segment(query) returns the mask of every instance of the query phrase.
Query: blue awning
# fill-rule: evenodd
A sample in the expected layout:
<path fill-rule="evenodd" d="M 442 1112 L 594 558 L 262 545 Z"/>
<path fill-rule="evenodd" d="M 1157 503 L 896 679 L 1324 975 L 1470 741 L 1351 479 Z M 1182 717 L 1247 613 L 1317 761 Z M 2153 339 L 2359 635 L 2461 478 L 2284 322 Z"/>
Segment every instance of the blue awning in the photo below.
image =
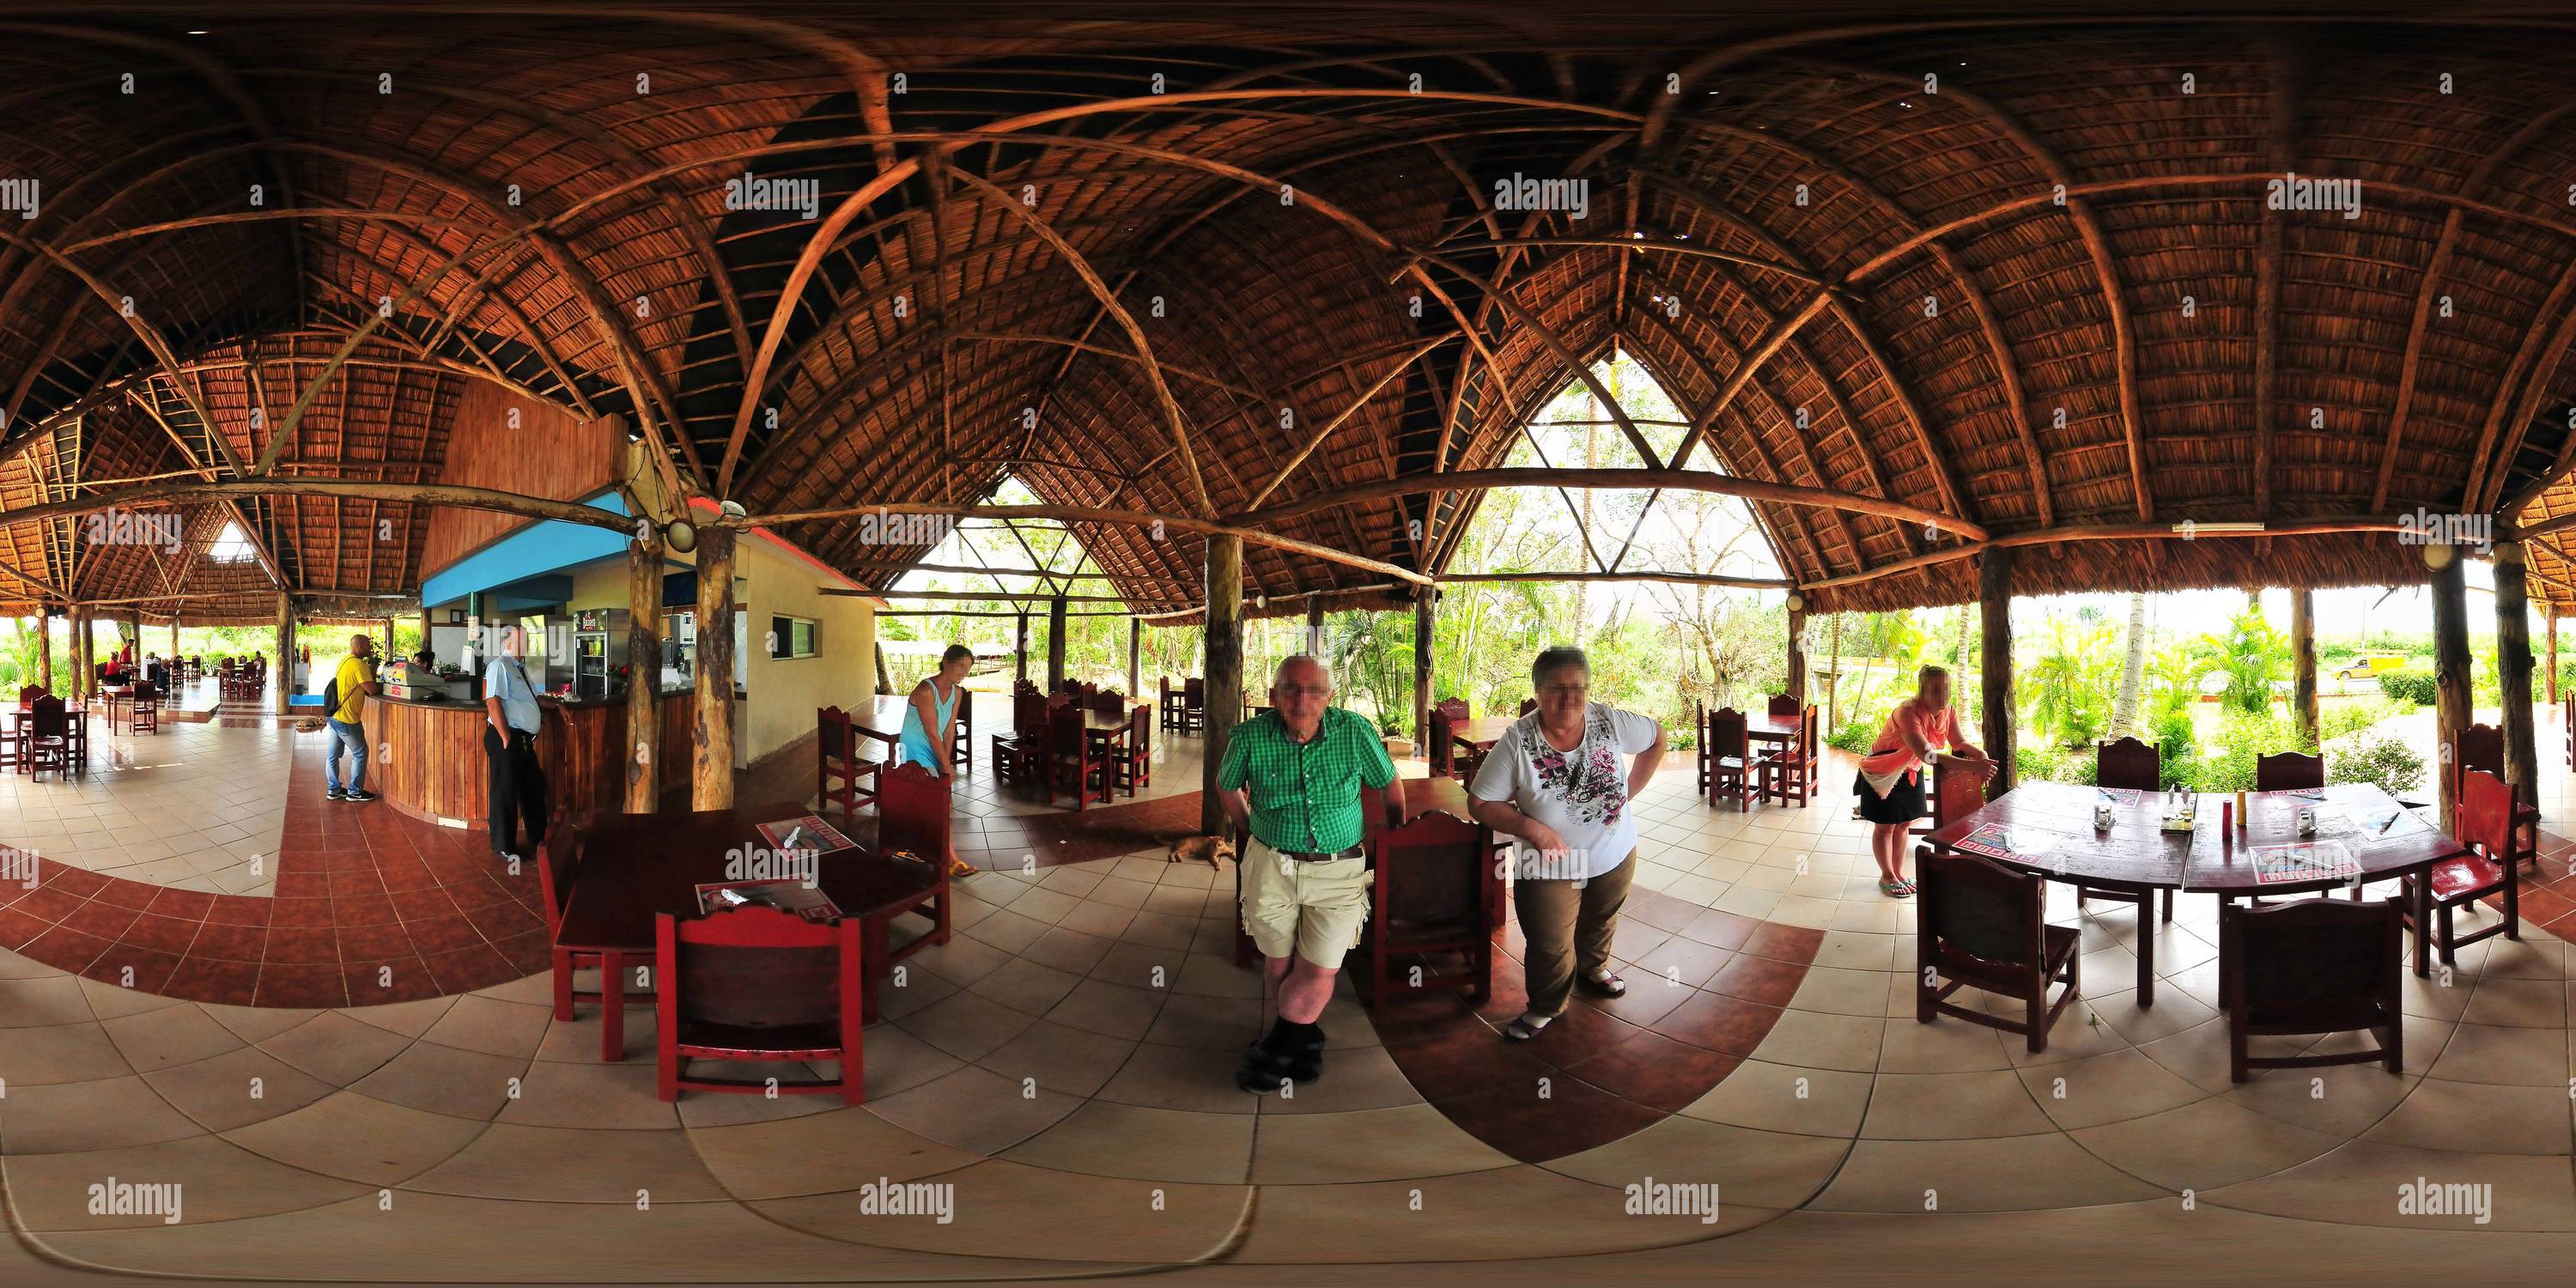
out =
<path fill-rule="evenodd" d="M 425 581 L 420 598 L 424 607 L 456 602 L 475 592 L 495 591 L 504 598 L 493 606 L 497 611 L 560 602 L 569 596 L 569 578 L 562 579 L 562 593 L 546 599 L 532 599 L 527 596 L 553 588 L 552 583 L 537 583 L 535 579 L 581 564 L 625 553 L 630 536 L 615 529 L 548 519 L 529 525 L 463 558 Z M 626 514 L 622 498 L 612 489 L 582 503 L 611 513 Z"/>

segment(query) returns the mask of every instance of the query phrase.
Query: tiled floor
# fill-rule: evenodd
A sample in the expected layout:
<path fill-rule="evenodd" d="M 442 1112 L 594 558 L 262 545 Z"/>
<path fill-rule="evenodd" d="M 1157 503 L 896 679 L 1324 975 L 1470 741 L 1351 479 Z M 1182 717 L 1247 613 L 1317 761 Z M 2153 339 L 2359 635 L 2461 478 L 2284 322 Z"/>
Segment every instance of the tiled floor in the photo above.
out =
<path fill-rule="evenodd" d="M 1518 990 L 1508 959 L 1486 1008 L 1425 996 L 1364 1012 L 1346 993 L 1327 1010 L 1328 1075 L 1288 1097 L 1248 1098 L 1227 1077 L 1264 1015 L 1257 978 L 1232 967 L 1229 875 L 1144 854 L 1026 865 L 1029 805 L 967 780 L 985 872 L 963 883 L 954 942 L 913 958 L 867 1038 L 867 1104 L 699 1095 L 668 1106 L 653 1097 L 650 1009 L 630 1010 L 627 1062 L 598 1063 L 596 1009 L 554 1021 L 542 975 L 377 1006 L 250 1007 L 167 997 L 0 952 L 0 1154 L 19 1257 L 145 1272 L 370 1279 L 983 1279 L 1196 1266 L 1291 1283 L 1316 1273 L 1418 1282 L 1452 1272 L 1554 1283 L 1891 1274 L 1879 1267 L 1975 1268 L 2017 1247 L 2050 1251 L 2095 1278 L 2232 1277 L 2287 1263 L 2307 1276 L 2561 1265 L 2576 1223 L 2567 947 L 2542 932 L 2468 948 L 2454 970 L 2409 986 L 2406 1072 L 2353 1065 L 2230 1084 L 2215 991 L 2214 902 L 2187 895 L 2160 946 L 2157 1004 L 2135 1005 L 2132 909 L 2097 906 L 2081 920 L 2088 992 L 2037 1057 L 1992 1029 L 1910 1018 L 1911 907 L 1877 895 L 1862 832 L 1836 793 L 1805 809 L 1720 813 L 1693 799 L 1681 757 L 1638 804 L 1647 857 L 1617 943 L 1632 990 L 1516 1047 L 1490 1036 Z M 65 863 L 116 875 L 204 850 L 130 860 L 96 836 L 168 810 L 199 824 L 289 843 L 315 815 L 288 796 L 290 732 L 214 726 L 144 740 L 152 765 L 57 789 L 9 779 L 0 819 L 49 829 Z M 92 1214 L 88 1187 L 105 1179 L 182 1184 L 184 1219 Z M 2396 1187 L 2418 1180 L 2491 1186 L 2488 1219 L 2403 1213 Z M 1720 1217 L 1629 1215 L 1631 1185 L 1718 1184 Z M 875 1215 L 863 1200 L 908 1181 L 950 1186 L 954 1217 Z M 416 863 L 441 872 L 415 837 L 358 822 L 357 840 L 409 840 Z M 1196 790 L 1195 761 L 1158 774 L 1157 793 Z M 2559 832 L 2566 785 L 2557 771 L 2544 802 Z M 215 866 L 148 880 L 222 884 Z M 142 789 L 189 794 L 141 812 Z"/>

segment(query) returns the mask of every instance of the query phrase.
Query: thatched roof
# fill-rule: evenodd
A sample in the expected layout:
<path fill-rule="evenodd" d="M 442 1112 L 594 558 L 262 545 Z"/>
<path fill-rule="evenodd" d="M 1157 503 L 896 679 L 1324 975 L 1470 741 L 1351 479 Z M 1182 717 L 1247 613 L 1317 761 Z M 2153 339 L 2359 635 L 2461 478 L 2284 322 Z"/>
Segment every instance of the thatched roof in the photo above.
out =
<path fill-rule="evenodd" d="M 2565 473 L 2576 295 L 2566 30 L 2541 21 L 1924 19 L 1825 11 L 1750 19 L 1521 7 L 911 11 L 884 18 L 762 5 L 510 16 L 318 4 L 184 17 L 64 17 L 11 32 L 0 153 L 43 197 L 0 247 L 0 508 L 159 475 L 255 471 L 327 356 L 390 310 L 299 416 L 276 475 L 432 480 L 461 387 L 490 380 L 583 417 L 621 414 L 667 450 L 676 478 L 764 514 L 881 502 L 973 503 L 1009 474 L 1055 505 L 1232 516 L 1365 480 L 1498 466 L 1523 417 L 1616 343 L 1648 363 L 1703 432 L 1687 465 L 1936 511 L 1999 536 L 2096 525 L 2324 521 L 2499 508 Z M 2384 530 L 2292 536 L 2042 543 L 2015 562 L 2021 591 L 2417 581 L 2423 561 Z M 1957 601 L 1976 585 L 1968 559 L 1845 581 L 1961 544 L 1879 513 L 1756 501 L 1780 564 L 1823 609 Z M 399 593 L 419 586 L 423 517 L 402 502 L 291 496 L 240 506 L 291 590 Z M 273 612 L 274 580 L 219 580 L 121 548 L 78 554 L 68 519 L 0 534 L 0 612 L 58 594 L 105 600 L 180 593 L 213 617 Z M 1409 570 L 1440 570 L 1474 496 L 1379 497 L 1279 520 L 1275 531 Z M 1075 525 L 1122 595 L 1148 609 L 1197 603 L 1201 541 L 1119 522 Z M 1380 584 L 1380 573 L 1255 547 L 1246 587 L 1275 597 Z M 855 523 L 816 520 L 782 531 L 833 565 L 873 578 L 918 550 L 864 545 Z M 2267 205 L 2284 174 L 2356 183 L 2357 213 Z M 1497 182 L 1581 179 L 1584 211 L 1497 209 Z M 744 179 L 814 180 L 813 209 L 741 209 Z M 2536 592 L 2576 604 L 2576 570 L 2544 552 Z M 189 541 L 208 541 L 228 507 L 188 506 Z"/>

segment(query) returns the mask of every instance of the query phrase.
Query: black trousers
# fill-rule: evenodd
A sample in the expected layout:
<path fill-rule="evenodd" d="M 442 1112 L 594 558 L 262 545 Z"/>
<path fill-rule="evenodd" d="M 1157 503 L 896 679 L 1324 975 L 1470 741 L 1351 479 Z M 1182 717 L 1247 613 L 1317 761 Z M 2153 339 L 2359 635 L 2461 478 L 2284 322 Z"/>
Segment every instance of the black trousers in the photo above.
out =
<path fill-rule="evenodd" d="M 544 841 L 547 813 L 547 784 L 535 750 L 533 734 L 513 729 L 506 745 L 487 721 L 483 730 L 483 744 L 489 770 L 487 807 L 492 848 L 498 853 L 532 858 L 534 849 Z M 530 850 L 521 852 L 516 843 L 517 823 L 524 817 Z"/>

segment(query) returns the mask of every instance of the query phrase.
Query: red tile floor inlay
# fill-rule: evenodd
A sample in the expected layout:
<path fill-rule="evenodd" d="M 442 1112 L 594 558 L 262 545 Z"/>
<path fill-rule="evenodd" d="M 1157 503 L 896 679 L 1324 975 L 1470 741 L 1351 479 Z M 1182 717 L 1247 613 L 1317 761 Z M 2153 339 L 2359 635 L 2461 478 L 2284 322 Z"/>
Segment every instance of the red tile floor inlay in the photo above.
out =
<path fill-rule="evenodd" d="M 1639 888 L 1625 907 L 1612 957 L 1630 990 L 1622 999 L 1596 998 L 1578 991 L 1568 1011 L 1529 1043 L 1508 1042 L 1499 1031 L 1526 1008 L 1516 921 L 1498 932 L 1492 996 L 1480 1006 L 1468 999 L 1458 958 L 1423 958 L 1424 987 L 1390 991 L 1368 1013 L 1392 1060 L 1426 1100 L 1467 1133 L 1521 1162 L 1544 1162 L 1598 1147 L 1654 1125 L 1700 1098 L 1736 1069 L 1769 1033 L 1821 947 L 1824 932 L 1767 924 Z"/>
<path fill-rule="evenodd" d="M 549 968 L 538 883 L 532 864 L 513 877 L 489 854 L 484 833 L 423 824 L 382 805 L 327 801 L 320 771 L 301 753 L 291 768 L 273 898 L 190 891 L 108 876 L 39 857 L 33 884 L 0 883 L 0 947 L 96 980 L 195 1001 L 270 1007 L 333 1007 L 401 1001 L 472 991 L 515 980 Z"/>

